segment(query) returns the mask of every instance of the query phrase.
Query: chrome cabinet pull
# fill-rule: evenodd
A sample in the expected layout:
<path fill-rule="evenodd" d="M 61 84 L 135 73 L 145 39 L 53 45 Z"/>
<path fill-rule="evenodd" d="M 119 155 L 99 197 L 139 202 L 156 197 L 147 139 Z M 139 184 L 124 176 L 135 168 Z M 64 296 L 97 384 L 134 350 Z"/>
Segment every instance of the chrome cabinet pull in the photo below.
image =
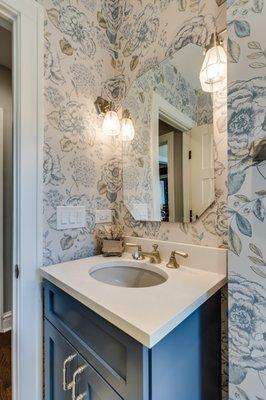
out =
<path fill-rule="evenodd" d="M 76 395 L 76 383 L 77 385 L 76 379 L 78 375 L 79 375 L 86 369 L 87 365 L 83 365 L 76 370 L 73 375 L 72 396 L 72 400 L 81 400 L 85 398 L 86 393 L 80 394 L 77 396 Z"/>
<path fill-rule="evenodd" d="M 63 390 L 66 391 L 70 390 L 72 388 L 73 382 L 67 383 L 66 373 L 67 371 L 67 367 L 68 363 L 69 363 L 78 355 L 76 354 L 72 354 L 64 360 L 63 365 Z"/>

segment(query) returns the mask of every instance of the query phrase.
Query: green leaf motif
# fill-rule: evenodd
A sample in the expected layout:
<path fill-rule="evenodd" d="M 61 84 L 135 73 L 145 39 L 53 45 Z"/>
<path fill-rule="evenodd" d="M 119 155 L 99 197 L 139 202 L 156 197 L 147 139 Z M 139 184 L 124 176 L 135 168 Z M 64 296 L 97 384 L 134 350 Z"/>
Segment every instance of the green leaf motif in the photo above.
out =
<path fill-rule="evenodd" d="M 249 245 L 250 250 L 255 254 L 261 258 L 263 258 L 263 256 L 262 252 L 255 244 L 251 243 Z"/>
<path fill-rule="evenodd" d="M 266 273 L 262 271 L 256 266 L 250 266 L 250 267 L 253 271 L 254 272 L 258 275 L 262 277 L 262 278 L 266 278 Z"/>
<path fill-rule="evenodd" d="M 231 226 L 229 226 L 228 235 L 229 244 L 229 248 L 232 252 L 238 256 L 240 255 L 242 248 L 242 244 L 240 239 L 236 232 L 233 230 Z"/>
<path fill-rule="evenodd" d="M 249 59 L 257 59 L 265 55 L 264 54 L 262 51 L 260 51 L 258 52 L 252 53 L 247 56 Z"/>
<path fill-rule="evenodd" d="M 252 256 L 247 257 L 251 260 L 249 261 L 252 261 L 252 263 L 256 264 L 256 265 L 265 267 L 266 265 L 265 261 L 259 258 Z"/>
<path fill-rule="evenodd" d="M 239 195 L 235 195 L 236 198 L 243 203 L 251 202 L 250 201 L 250 200 L 247 196 L 240 194 Z"/>
<path fill-rule="evenodd" d="M 236 20 L 234 22 L 234 27 L 236 35 L 240 38 L 241 38 L 245 37 L 250 36 L 250 26 L 248 22 L 243 20 L 242 21 Z"/>
<path fill-rule="evenodd" d="M 47 118 L 49 122 L 54 128 L 58 129 L 59 127 L 59 112 L 57 111 L 52 111 L 51 113 L 47 115 Z"/>
<path fill-rule="evenodd" d="M 255 62 L 253 63 L 252 63 L 249 65 L 250 67 L 255 69 L 262 68 L 266 67 L 266 63 L 260 62 Z"/>
<path fill-rule="evenodd" d="M 251 49 L 255 49 L 260 50 L 261 48 L 261 47 L 260 43 L 256 41 L 253 41 L 248 43 L 248 48 Z"/>
<path fill-rule="evenodd" d="M 240 52 L 241 52 L 239 44 L 237 42 L 230 39 L 228 39 L 228 59 L 230 63 L 238 63 L 240 58 Z"/>
<path fill-rule="evenodd" d="M 59 13 L 57 9 L 53 8 L 48 10 L 47 9 L 47 14 L 50 21 L 55 27 L 59 29 Z"/>
<path fill-rule="evenodd" d="M 97 14 L 97 18 L 99 25 L 101 28 L 105 29 L 107 28 L 107 24 L 101 12 L 98 12 Z"/>
<path fill-rule="evenodd" d="M 235 214 L 236 222 L 237 226 L 240 232 L 245 235 L 251 237 L 252 235 L 252 228 L 250 222 L 246 219 L 248 218 L 243 217 L 241 214 L 237 213 Z"/>

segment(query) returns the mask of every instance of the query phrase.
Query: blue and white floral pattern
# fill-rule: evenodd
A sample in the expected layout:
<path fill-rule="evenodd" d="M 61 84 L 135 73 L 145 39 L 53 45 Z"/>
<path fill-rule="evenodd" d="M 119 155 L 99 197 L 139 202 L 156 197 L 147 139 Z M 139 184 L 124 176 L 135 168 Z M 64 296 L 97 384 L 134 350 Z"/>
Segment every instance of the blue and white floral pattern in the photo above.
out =
<path fill-rule="evenodd" d="M 250 281 L 239 275 L 231 274 L 228 287 L 229 296 L 229 308 L 228 312 L 230 335 L 229 334 L 230 357 L 230 370 L 229 379 L 231 383 L 238 385 L 242 383 L 246 377 L 248 370 L 253 369 L 259 372 L 266 372 L 266 317 L 265 313 L 266 305 L 266 291 L 263 285 Z"/>
<path fill-rule="evenodd" d="M 266 172 L 265 163 L 261 162 L 255 162 L 250 155 L 250 147 L 252 143 L 266 137 L 265 120 L 266 122 L 265 57 L 263 50 L 266 45 L 264 32 L 265 18 L 265 5 L 263 1 L 250 0 L 243 2 L 229 2 L 228 15 L 228 28 L 229 32 L 228 47 L 230 62 L 229 66 L 228 111 L 229 178 L 228 182 L 229 196 L 229 243 L 230 247 L 229 260 L 229 381 L 229 400 L 241 399 L 246 400 L 256 399 L 260 400 L 265 398 L 266 388 L 266 320 L 265 316 L 266 302 L 265 294 L 266 290 L 265 257 L 264 251 L 265 247 Z"/>

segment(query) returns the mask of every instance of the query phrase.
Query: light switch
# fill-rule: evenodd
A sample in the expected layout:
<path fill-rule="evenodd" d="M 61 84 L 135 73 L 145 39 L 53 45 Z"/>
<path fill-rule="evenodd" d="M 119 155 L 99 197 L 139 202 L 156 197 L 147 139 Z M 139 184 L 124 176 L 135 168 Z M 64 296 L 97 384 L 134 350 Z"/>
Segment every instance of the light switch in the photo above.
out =
<path fill-rule="evenodd" d="M 86 215 L 85 206 L 58 206 L 57 209 L 57 229 L 59 230 L 85 227 L 86 225 Z"/>
<path fill-rule="evenodd" d="M 96 210 L 95 218 L 95 222 L 98 223 L 111 223 L 112 221 L 112 210 L 104 209 L 106 210 Z"/>

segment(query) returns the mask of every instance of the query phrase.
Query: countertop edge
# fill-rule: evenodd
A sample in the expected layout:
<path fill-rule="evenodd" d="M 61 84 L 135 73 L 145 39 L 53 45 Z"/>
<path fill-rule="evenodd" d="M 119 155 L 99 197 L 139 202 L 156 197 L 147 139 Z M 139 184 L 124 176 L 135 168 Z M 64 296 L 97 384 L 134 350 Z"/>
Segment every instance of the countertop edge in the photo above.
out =
<path fill-rule="evenodd" d="M 105 308 L 77 291 L 67 284 L 59 280 L 52 275 L 45 271 L 45 268 L 40 268 L 40 274 L 42 278 L 46 279 L 84 305 L 115 326 L 148 348 L 152 348 L 188 317 L 199 307 L 226 284 L 228 278 L 224 275 L 221 275 L 221 280 L 195 300 L 194 302 L 187 307 L 180 313 L 153 332 L 154 333 L 148 334 Z"/>

